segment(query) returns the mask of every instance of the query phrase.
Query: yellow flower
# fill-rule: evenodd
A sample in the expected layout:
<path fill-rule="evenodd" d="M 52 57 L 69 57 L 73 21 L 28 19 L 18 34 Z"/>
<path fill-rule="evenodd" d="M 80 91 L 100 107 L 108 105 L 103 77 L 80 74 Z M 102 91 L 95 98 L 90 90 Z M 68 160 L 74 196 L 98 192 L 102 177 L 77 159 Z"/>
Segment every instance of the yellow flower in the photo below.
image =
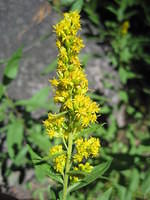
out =
<path fill-rule="evenodd" d="M 78 166 L 79 170 L 84 171 L 82 172 L 87 172 L 87 173 L 91 172 L 91 171 L 93 168 L 93 166 L 89 165 L 91 164 L 87 162 L 84 164 L 80 163 Z"/>
<path fill-rule="evenodd" d="M 52 129 L 47 131 L 50 138 L 52 139 L 56 134 L 56 132 Z"/>
<path fill-rule="evenodd" d="M 80 162 L 84 159 L 82 158 L 86 158 L 86 160 L 89 156 L 89 154 L 87 150 L 87 146 L 88 144 L 86 139 L 84 142 L 83 138 L 79 138 L 81 139 L 77 139 L 75 142 L 76 146 L 76 150 L 77 152 L 74 156 L 74 162 Z"/>
<path fill-rule="evenodd" d="M 72 110 L 73 108 L 73 104 L 71 99 L 67 99 L 67 101 L 65 103 L 65 108 L 68 108 Z"/>
<path fill-rule="evenodd" d="M 57 87 L 59 83 L 59 81 L 58 80 L 54 78 L 55 79 L 50 80 L 50 82 L 53 86 Z"/>
<path fill-rule="evenodd" d="M 47 133 L 50 137 L 51 138 L 55 137 L 59 137 L 61 133 L 64 121 L 64 117 L 62 116 L 57 116 L 57 114 L 53 114 L 49 113 L 48 115 L 48 119 L 43 122 L 46 129 Z"/>
<path fill-rule="evenodd" d="M 50 155 L 53 155 L 63 152 L 62 145 L 55 145 L 57 146 L 53 146 L 50 150 Z"/>
<path fill-rule="evenodd" d="M 62 155 L 61 155 L 55 158 L 54 161 L 54 169 L 58 172 L 62 174 L 63 174 L 64 169 L 66 161 L 66 155 L 64 154 Z"/>
<path fill-rule="evenodd" d="M 80 37 L 76 37 L 75 39 L 74 37 L 72 48 L 71 47 L 72 53 L 79 53 L 80 49 L 84 47 L 83 41 Z"/>
<path fill-rule="evenodd" d="M 126 35 L 130 26 L 130 25 L 129 21 L 126 21 L 122 24 L 121 29 L 121 33 L 124 35 Z"/>
<path fill-rule="evenodd" d="M 78 182 L 79 181 L 79 177 L 75 176 L 70 176 L 70 180 L 74 183 Z"/>
<path fill-rule="evenodd" d="M 66 13 L 64 15 L 64 19 L 62 20 L 56 25 L 54 27 L 56 34 L 56 43 L 59 52 L 58 57 L 57 74 L 57 78 L 53 78 L 50 82 L 54 88 L 54 101 L 59 104 L 61 114 L 56 114 L 48 113 L 48 119 L 44 120 L 44 125 L 48 134 L 50 138 L 59 137 L 62 139 L 63 144 L 53 146 L 50 150 L 49 156 L 51 156 L 53 163 L 53 167 L 55 171 L 63 175 L 64 175 L 64 170 L 66 163 L 66 159 L 70 161 L 71 169 L 83 171 L 89 173 L 92 169 L 92 167 L 87 161 L 84 165 L 82 162 L 84 159 L 84 162 L 91 157 L 95 157 L 98 155 L 100 147 L 100 143 L 98 139 L 93 137 L 86 139 L 82 138 L 78 138 L 78 133 L 86 127 L 88 127 L 91 123 L 95 123 L 97 118 L 97 113 L 99 112 L 99 108 L 96 102 L 93 102 L 86 94 L 88 90 L 88 81 L 83 69 L 81 65 L 79 60 L 78 55 L 80 51 L 84 46 L 83 41 L 77 33 L 80 28 L 80 17 L 77 11 Z M 73 148 L 75 145 L 75 150 L 72 151 L 70 155 L 63 150 L 63 146 L 69 152 L 69 145 L 70 137 L 73 143 Z M 73 176 L 69 179 L 73 181 L 77 181 L 83 176 Z M 74 141 L 75 137 L 77 139 Z"/>
<path fill-rule="evenodd" d="M 66 161 L 66 156 L 63 150 L 62 145 L 55 145 L 57 146 L 53 146 L 50 150 L 50 156 L 52 156 L 56 155 L 57 156 L 53 158 L 54 168 L 56 171 L 62 174 L 63 174 L 64 169 Z M 58 153 L 58 157 L 57 155 Z M 59 155 L 60 154 L 62 155 Z"/>
<path fill-rule="evenodd" d="M 83 127 L 87 127 L 89 124 L 90 123 L 94 123 L 96 120 L 96 113 L 100 112 L 99 111 L 99 108 L 97 104 L 95 102 L 91 101 L 91 100 L 88 96 L 82 95 L 76 95 L 74 99 L 74 106 L 76 115 L 79 120 L 81 120 L 81 122 Z"/>
<path fill-rule="evenodd" d="M 91 164 L 87 162 L 84 164 L 80 163 L 80 164 L 72 169 L 75 171 L 79 171 L 77 170 L 82 171 L 88 173 L 90 173 L 92 171 L 93 167 L 94 166 L 89 165 Z M 76 182 L 78 182 L 81 178 L 82 180 L 82 175 L 78 174 L 80 175 L 72 176 L 70 176 L 70 180 L 75 183 Z"/>
<path fill-rule="evenodd" d="M 83 140 L 83 138 L 80 138 L 75 141 L 76 147 L 76 154 L 74 156 L 74 162 L 81 162 L 84 158 L 86 159 L 90 157 L 90 156 L 95 157 L 98 155 L 100 147 L 100 144 L 99 139 L 92 137 L 91 138 L 87 140 L 88 139 Z"/>
<path fill-rule="evenodd" d="M 96 157 L 98 155 L 100 147 L 100 142 L 98 138 L 91 137 L 88 141 L 88 143 L 90 154 L 92 157 Z"/>

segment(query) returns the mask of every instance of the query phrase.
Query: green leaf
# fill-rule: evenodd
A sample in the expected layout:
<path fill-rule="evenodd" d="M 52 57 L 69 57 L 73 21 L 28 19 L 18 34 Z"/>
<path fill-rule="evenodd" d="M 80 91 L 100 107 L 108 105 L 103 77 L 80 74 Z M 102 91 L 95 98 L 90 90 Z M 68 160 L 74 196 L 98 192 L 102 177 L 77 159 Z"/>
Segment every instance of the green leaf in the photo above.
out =
<path fill-rule="evenodd" d="M 120 53 L 120 59 L 122 62 L 126 62 L 127 63 L 131 60 L 132 56 L 132 53 L 128 50 L 130 49 L 126 47 L 122 49 Z"/>
<path fill-rule="evenodd" d="M 56 197 L 54 190 L 50 187 L 49 190 L 49 196 L 51 200 L 57 200 Z"/>
<path fill-rule="evenodd" d="M 122 67 L 119 68 L 119 73 L 120 79 L 123 84 L 126 84 L 128 79 L 131 79 L 137 76 L 132 72 Z"/>
<path fill-rule="evenodd" d="M 14 158 L 15 154 L 14 149 L 14 145 L 16 144 L 18 149 L 22 149 L 21 148 L 23 137 L 23 124 L 22 120 L 18 119 L 17 119 L 11 123 L 8 127 L 7 136 L 7 143 L 8 153 L 11 158 Z"/>
<path fill-rule="evenodd" d="M 127 109 L 127 113 L 131 115 L 135 112 L 135 108 L 131 106 L 128 106 Z"/>
<path fill-rule="evenodd" d="M 4 120 L 5 120 L 6 114 L 7 116 L 7 111 L 9 107 L 9 101 L 7 99 L 3 98 L 1 102 L 0 109 L 0 122 Z"/>
<path fill-rule="evenodd" d="M 73 4 L 71 8 L 72 11 L 75 11 L 76 10 L 80 12 L 82 9 L 84 1 L 82 0 L 76 0 Z"/>
<path fill-rule="evenodd" d="M 42 151 L 47 152 L 47 151 L 50 147 L 51 145 L 49 140 L 47 136 L 47 135 L 42 134 L 42 125 L 36 125 L 36 124 L 32 126 L 32 129 L 31 127 L 29 131 L 29 135 L 28 137 L 29 141 L 38 146 Z"/>
<path fill-rule="evenodd" d="M 115 184 L 115 188 L 116 187 L 119 198 L 119 200 L 126 200 L 126 191 L 127 191 L 125 187 L 118 184 Z"/>
<path fill-rule="evenodd" d="M 99 200 L 109 200 L 110 198 L 110 196 L 112 192 L 112 188 L 110 188 L 105 192 L 98 198 L 96 199 Z"/>
<path fill-rule="evenodd" d="M 128 103 L 128 97 L 127 92 L 122 90 L 122 91 L 119 92 L 120 99 L 126 103 Z"/>
<path fill-rule="evenodd" d="M 89 53 L 84 53 L 86 54 L 81 54 L 79 55 L 79 59 L 80 59 L 83 66 L 86 67 L 86 65 L 87 65 L 89 60 L 92 59 L 93 56 Z"/>
<path fill-rule="evenodd" d="M 99 17 L 93 9 L 91 9 L 91 7 L 87 5 L 84 7 L 84 10 L 88 15 L 89 18 L 94 24 L 99 26 L 100 25 L 99 18 Z"/>
<path fill-rule="evenodd" d="M 49 104 L 48 104 L 49 88 L 50 87 L 46 87 L 44 88 L 43 88 L 33 96 L 29 99 L 25 100 L 22 100 L 16 101 L 15 105 L 25 106 L 28 112 L 34 111 L 39 109 L 44 108 L 46 109 L 47 108 Z"/>
<path fill-rule="evenodd" d="M 105 8 L 115 15 L 117 15 L 117 10 L 111 5 L 109 5 Z"/>
<path fill-rule="evenodd" d="M 25 164 L 27 160 L 26 155 L 28 150 L 27 146 L 26 146 L 22 148 L 16 157 L 14 161 L 15 165 L 19 166 Z"/>
<path fill-rule="evenodd" d="M 139 173 L 137 169 L 133 169 L 131 172 L 131 177 L 130 181 L 129 188 L 128 187 L 129 191 L 131 191 L 132 193 L 136 192 L 138 187 L 140 178 Z"/>
<path fill-rule="evenodd" d="M 16 78 L 18 71 L 19 66 L 19 62 L 22 56 L 22 48 L 20 48 L 12 55 L 13 56 L 9 59 L 4 71 L 4 75 L 11 79 L 12 79 Z"/>
<path fill-rule="evenodd" d="M 106 162 L 102 164 L 98 165 L 95 167 L 94 168 L 87 176 L 77 183 L 76 183 L 68 188 L 68 192 L 71 192 L 79 189 L 86 186 L 87 185 L 96 180 L 96 179 L 101 177 L 109 167 L 111 163 L 111 161 L 107 161 L 109 162 Z"/>
<path fill-rule="evenodd" d="M 67 6 L 73 3 L 75 0 L 61 0 L 61 4 L 65 6 Z"/>
<path fill-rule="evenodd" d="M 106 98 L 97 94 L 88 92 L 88 94 L 87 95 L 91 97 L 93 100 L 97 100 L 101 102 L 107 101 L 106 100 Z"/>
<path fill-rule="evenodd" d="M 100 113 L 105 114 L 111 113 L 110 112 L 111 110 L 109 106 L 103 106 L 100 111 Z"/>
<path fill-rule="evenodd" d="M 5 88 L 3 84 L 0 84 L 0 100 L 3 95 L 5 91 Z"/>
<path fill-rule="evenodd" d="M 146 174 L 145 178 L 141 186 L 142 191 L 144 195 L 150 194 L 150 169 Z"/>
<path fill-rule="evenodd" d="M 27 145 L 28 147 L 29 152 L 33 163 L 35 168 L 35 173 L 38 180 L 41 181 L 46 177 L 44 176 L 48 176 L 52 179 L 59 182 L 59 183 L 63 184 L 63 181 L 60 175 L 56 174 L 52 172 L 51 167 L 48 163 L 44 162 L 43 161 L 41 157 L 35 153 L 29 145 Z"/>
<path fill-rule="evenodd" d="M 150 152 L 150 146 L 140 145 L 139 145 L 137 149 L 136 147 L 136 153 L 140 155 L 144 154 L 148 154 L 146 153 Z"/>
<path fill-rule="evenodd" d="M 54 60 L 43 70 L 41 74 L 43 75 L 48 74 L 52 72 L 56 69 L 57 65 L 57 59 Z"/>

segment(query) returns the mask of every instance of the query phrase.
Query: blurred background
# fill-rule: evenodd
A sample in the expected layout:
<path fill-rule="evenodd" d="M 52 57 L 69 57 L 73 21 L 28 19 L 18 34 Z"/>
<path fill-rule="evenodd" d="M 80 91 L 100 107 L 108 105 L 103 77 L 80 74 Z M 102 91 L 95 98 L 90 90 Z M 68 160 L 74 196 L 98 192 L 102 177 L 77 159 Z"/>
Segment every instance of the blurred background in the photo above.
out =
<path fill-rule="evenodd" d="M 59 190 L 56 184 L 42 173 L 42 169 L 38 168 L 34 169 L 28 152 L 27 143 L 39 154 L 42 155 L 47 154 L 51 145 L 43 127 L 42 121 L 46 118 L 49 111 L 56 112 L 58 108 L 53 102 L 52 93 L 52 89 L 48 80 L 52 78 L 56 73 L 57 61 L 57 49 L 55 43 L 55 34 L 52 26 L 58 22 L 62 17 L 62 13 L 72 10 L 78 10 L 81 15 L 82 30 L 80 34 L 84 40 L 85 47 L 80 54 L 80 59 L 89 80 L 89 91 L 88 95 L 100 105 L 101 109 L 101 114 L 98 118 L 99 123 L 89 128 L 86 133 L 91 133 L 100 138 L 102 146 L 100 156 L 94 163 L 106 161 L 112 159 L 112 163 L 109 169 L 104 176 L 77 192 L 72 193 L 71 200 L 146 200 L 150 199 L 150 92 L 150 57 L 149 53 L 150 47 L 150 3 L 145 0 L 111 0 L 21 0 L 0 0 L 0 194 L 0 200 L 13 199 L 24 200 L 37 199 L 42 200 L 55 199 Z"/>

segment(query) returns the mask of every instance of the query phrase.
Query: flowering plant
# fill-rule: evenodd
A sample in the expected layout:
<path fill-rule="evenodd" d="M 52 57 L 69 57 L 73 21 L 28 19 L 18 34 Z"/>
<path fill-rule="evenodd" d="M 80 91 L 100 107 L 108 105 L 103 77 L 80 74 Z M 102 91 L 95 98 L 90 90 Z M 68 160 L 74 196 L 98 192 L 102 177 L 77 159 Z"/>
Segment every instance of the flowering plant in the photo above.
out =
<path fill-rule="evenodd" d="M 84 47 L 83 41 L 77 34 L 77 32 L 80 28 L 80 15 L 75 11 L 64 14 L 64 19 L 59 22 L 54 28 L 57 37 L 56 44 L 59 50 L 57 72 L 57 78 L 53 78 L 50 82 L 54 88 L 54 101 L 60 105 L 60 109 L 59 113 L 49 113 L 48 118 L 44 121 L 44 125 L 51 141 L 55 141 L 59 137 L 59 144 L 52 146 L 49 151 L 48 157 L 50 160 L 51 169 L 54 173 L 49 172 L 50 177 L 62 183 L 63 189 L 61 199 L 66 200 L 69 193 L 82 187 L 85 186 L 103 174 L 108 167 L 110 163 L 104 163 L 95 167 L 92 166 L 92 159 L 96 158 L 99 154 L 100 146 L 100 142 L 98 138 L 92 137 L 87 137 L 84 133 L 85 128 L 96 122 L 97 116 L 96 114 L 99 113 L 99 107 L 96 102 L 93 102 L 87 94 L 88 88 L 88 81 L 80 63 L 78 56 L 80 49 Z"/>

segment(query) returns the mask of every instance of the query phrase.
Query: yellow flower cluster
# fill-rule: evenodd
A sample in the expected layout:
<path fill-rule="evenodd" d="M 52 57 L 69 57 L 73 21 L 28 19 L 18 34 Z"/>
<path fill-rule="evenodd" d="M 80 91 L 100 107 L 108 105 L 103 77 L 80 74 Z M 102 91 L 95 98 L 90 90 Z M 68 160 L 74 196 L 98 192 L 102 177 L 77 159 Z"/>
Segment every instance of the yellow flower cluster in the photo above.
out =
<path fill-rule="evenodd" d="M 92 137 L 90 139 L 86 139 L 80 138 L 75 141 L 76 147 L 76 154 L 74 156 L 74 162 L 82 162 L 83 159 L 87 159 L 91 156 L 92 157 L 96 157 L 98 155 L 100 147 L 100 144 L 99 139 Z"/>
<path fill-rule="evenodd" d="M 51 138 L 56 137 L 60 137 L 63 129 L 64 119 L 64 117 L 62 116 L 58 116 L 57 114 L 53 114 L 49 113 L 48 115 L 48 119 L 44 121 L 44 125 L 46 128 L 46 130 L 48 134 L 50 137 Z"/>
<path fill-rule="evenodd" d="M 58 61 L 58 67 L 57 71 L 58 79 L 51 80 L 51 84 L 56 88 L 54 99 L 56 103 L 61 103 L 63 110 L 67 110 L 76 116 L 76 121 L 80 122 L 83 127 L 85 127 L 92 123 L 96 121 L 96 113 L 99 112 L 99 108 L 97 104 L 90 99 L 90 98 L 85 95 L 88 89 L 88 81 L 84 72 L 81 66 L 78 58 L 78 54 L 81 48 L 84 47 L 82 39 L 78 36 L 76 36 L 77 32 L 80 27 L 79 14 L 76 12 L 73 12 L 64 14 L 64 19 L 59 23 L 55 26 L 54 26 L 57 37 L 56 43 L 59 50 Z"/>
<path fill-rule="evenodd" d="M 66 161 L 66 156 L 64 150 L 63 152 L 63 148 L 62 145 L 55 145 L 57 146 L 53 146 L 50 150 L 50 157 L 53 157 L 54 155 L 53 161 L 54 165 L 54 169 L 58 172 L 62 174 L 63 174 Z"/>
<path fill-rule="evenodd" d="M 93 168 L 93 166 L 91 166 L 89 162 L 87 162 L 84 164 L 80 163 L 79 165 L 73 168 L 75 171 L 79 171 L 77 170 L 82 171 L 88 173 L 90 173 Z M 73 182 L 75 182 L 79 181 L 80 177 L 81 176 L 70 176 L 70 180 Z"/>
<path fill-rule="evenodd" d="M 77 168 L 76 166 L 76 170 L 80 170 L 84 172 L 88 172 L 87 173 L 91 172 L 92 168 L 93 170 L 93 166 L 91 166 L 89 162 L 87 162 L 84 164 L 80 163 L 78 166 Z"/>
<path fill-rule="evenodd" d="M 52 156 L 63 152 L 63 150 L 62 145 L 55 145 L 57 146 L 53 146 L 50 150 L 50 155 L 52 155 Z"/>
<path fill-rule="evenodd" d="M 129 21 L 125 21 L 122 25 L 121 28 L 121 32 L 124 36 L 125 35 L 128 33 L 128 28 L 129 30 L 130 25 Z"/>
<path fill-rule="evenodd" d="M 82 163 L 83 159 L 88 159 L 90 156 L 95 158 L 98 154 L 100 146 L 99 140 L 93 137 L 92 136 L 89 140 L 81 138 L 74 141 L 80 131 L 92 123 L 96 122 L 96 115 L 99 111 L 98 105 L 89 98 L 86 94 L 88 90 L 88 81 L 84 72 L 81 66 L 78 56 L 80 49 L 84 47 L 83 40 L 76 34 L 80 28 L 80 16 L 75 10 L 74 12 L 66 13 L 64 15 L 64 19 L 59 22 L 54 28 L 56 33 L 56 44 L 58 48 L 59 53 L 58 57 L 57 74 L 57 78 L 53 78 L 50 82 L 54 88 L 54 102 L 60 104 L 60 109 L 61 113 L 57 114 L 53 114 L 49 113 L 48 118 L 44 121 L 44 125 L 50 138 L 59 137 L 63 140 L 64 146 L 60 145 L 53 146 L 50 150 L 50 155 L 53 159 L 54 169 L 58 172 L 62 174 L 64 173 L 64 166 L 72 166 L 72 170 L 75 164 L 77 169 L 85 172 L 89 172 L 93 169 L 87 161 L 85 164 Z M 71 160 L 63 149 L 65 147 L 68 152 L 69 144 L 69 137 L 71 133 L 73 145 L 74 143 L 76 150 L 74 155 L 72 155 L 74 150 L 71 151 Z M 73 164 L 71 165 L 66 164 L 68 159 Z M 79 177 L 74 177 L 75 180 Z"/>

